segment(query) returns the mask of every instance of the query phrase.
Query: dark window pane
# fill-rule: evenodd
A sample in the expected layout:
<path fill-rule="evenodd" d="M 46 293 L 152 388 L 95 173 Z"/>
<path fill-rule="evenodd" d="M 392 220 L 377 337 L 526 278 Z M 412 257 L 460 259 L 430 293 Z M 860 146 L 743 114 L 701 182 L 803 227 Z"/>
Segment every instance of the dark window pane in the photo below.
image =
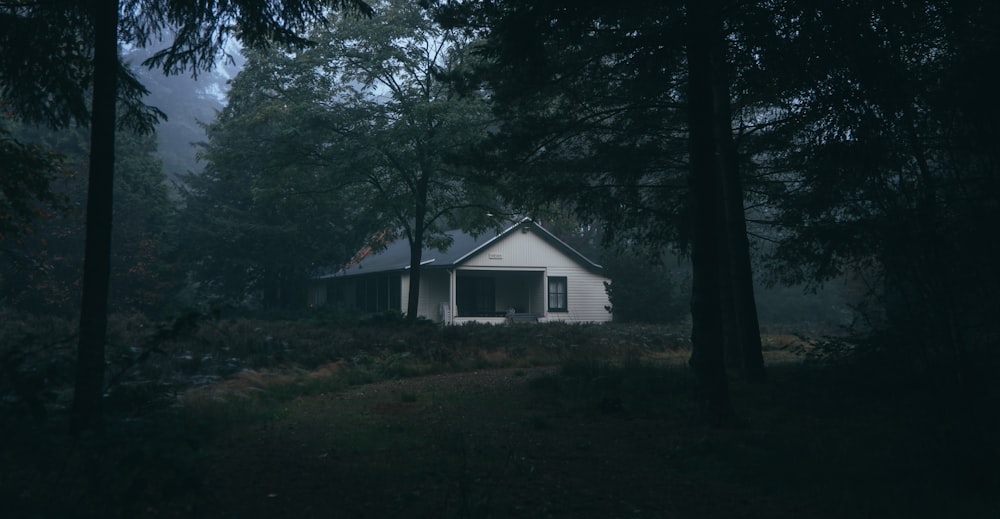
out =
<path fill-rule="evenodd" d="M 398 311 L 402 311 L 401 300 L 401 279 L 399 275 L 394 275 L 389 278 L 389 309 Z"/>
<path fill-rule="evenodd" d="M 567 277 L 549 277 L 548 286 L 548 306 L 549 311 L 567 311 L 568 307 L 567 290 Z"/>

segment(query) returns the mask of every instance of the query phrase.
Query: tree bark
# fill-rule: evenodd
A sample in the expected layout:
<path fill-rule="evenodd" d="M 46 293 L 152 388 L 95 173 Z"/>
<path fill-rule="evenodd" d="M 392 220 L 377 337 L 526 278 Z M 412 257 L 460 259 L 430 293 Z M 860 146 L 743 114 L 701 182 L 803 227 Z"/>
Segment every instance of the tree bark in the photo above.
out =
<path fill-rule="evenodd" d="M 726 216 L 726 231 L 729 258 L 730 296 L 732 300 L 732 314 L 736 321 L 730 329 L 737 335 L 731 339 L 739 346 L 733 352 L 739 356 L 737 364 L 748 382 L 763 382 L 766 378 L 761 344 L 759 323 L 754 293 L 752 271 L 742 195 L 738 174 L 727 172 L 723 181 L 725 201 L 727 205 Z"/>
<path fill-rule="evenodd" d="M 425 220 L 427 212 L 427 198 L 429 179 L 430 175 L 426 173 L 426 169 L 422 169 L 421 174 L 418 178 L 416 184 L 414 222 L 410 236 L 410 271 L 406 320 L 411 323 L 415 322 L 418 317 L 422 254 L 427 224 Z"/>
<path fill-rule="evenodd" d="M 71 411 L 71 430 L 76 433 L 86 430 L 100 430 L 103 426 L 103 404 L 105 349 L 107 322 L 113 202 L 113 191 L 118 58 L 118 0 L 101 0 L 93 2 L 94 44 L 93 94 L 88 189 L 86 217 L 84 262 L 74 398 Z"/>
<path fill-rule="evenodd" d="M 413 231 L 414 236 L 410 241 L 410 266 L 408 296 L 406 318 L 407 322 L 415 322 L 418 316 L 421 272 L 423 229 Z"/>
<path fill-rule="evenodd" d="M 712 22 L 714 8 L 705 1 L 688 2 L 687 52 L 688 76 L 688 117 L 690 173 L 689 177 L 693 220 L 691 256 L 693 269 L 691 306 L 692 322 L 692 352 L 689 364 L 695 373 L 696 381 L 695 393 L 705 421 L 718 425 L 732 420 L 733 412 L 729 396 L 724 352 L 722 290 L 722 239 L 724 209 L 721 199 L 721 176 L 717 170 L 712 85 L 712 46 L 717 35 Z"/>
<path fill-rule="evenodd" d="M 725 318 L 730 321 L 725 326 L 727 334 L 726 341 L 730 367 L 739 367 L 747 381 L 762 382 L 765 378 L 759 323 L 755 300 L 749 242 L 747 235 L 743 190 L 736 148 L 732 133 L 732 116 L 728 76 L 724 49 L 720 43 L 712 47 L 712 87 L 714 119 L 714 135 L 716 146 L 717 171 L 721 178 L 721 192 L 724 208 L 723 253 L 725 257 L 723 275 L 728 280 L 723 283 Z M 719 42 L 724 41 L 720 33 Z"/>
<path fill-rule="evenodd" d="M 720 254 L 720 281 L 719 285 L 720 291 L 722 318 L 722 327 L 725 363 L 727 368 L 731 370 L 738 370 L 742 368 L 743 345 L 739 327 L 740 322 L 735 296 L 734 280 L 730 273 L 733 267 L 731 255 L 725 254 Z M 719 231 L 718 235 L 720 251 L 729 251 L 728 233 Z"/>

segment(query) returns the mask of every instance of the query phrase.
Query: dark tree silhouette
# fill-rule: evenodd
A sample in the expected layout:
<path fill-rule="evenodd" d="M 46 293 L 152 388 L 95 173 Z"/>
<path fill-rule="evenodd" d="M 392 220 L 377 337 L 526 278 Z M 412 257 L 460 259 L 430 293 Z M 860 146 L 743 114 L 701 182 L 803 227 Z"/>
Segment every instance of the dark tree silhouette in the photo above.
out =
<path fill-rule="evenodd" d="M 879 351 L 891 352 L 899 372 L 919 372 L 923 376 L 941 377 L 966 391 L 963 403 L 982 402 L 984 385 L 1000 360 L 995 339 L 1000 248 L 993 239 L 1000 195 L 997 138 L 998 104 L 991 102 L 989 67 L 1000 55 L 1000 8 L 995 2 L 939 0 L 913 2 L 885 1 L 835 3 L 820 9 L 794 6 L 777 31 L 787 42 L 776 54 L 786 65 L 781 73 L 788 87 L 780 102 L 780 117 L 774 117 L 767 155 L 774 186 L 767 201 L 775 207 L 781 239 L 771 258 L 785 280 L 822 282 L 842 274 L 862 278 L 870 289 L 865 322 Z"/>
<path fill-rule="evenodd" d="M 249 47 L 265 46 L 273 41 L 306 45 L 310 43 L 300 35 L 308 22 L 324 20 L 330 9 L 348 8 L 370 15 L 370 8 L 360 0 L 288 0 L 280 2 L 248 0 L 219 4 L 144 1 L 123 6 L 116 0 L 96 0 L 90 3 L 58 2 L 4 6 L 0 23 L 4 28 L 4 57 L 0 62 L 4 92 L 14 92 L 13 101 L 23 111 L 58 126 L 74 120 L 91 122 L 91 157 L 78 360 L 71 426 L 74 431 L 101 428 L 104 375 L 104 344 L 106 336 L 110 243 L 114 169 L 114 129 L 120 119 L 147 130 L 161 114 L 144 108 L 138 100 L 146 91 L 133 75 L 121 66 L 118 55 L 119 40 L 142 47 L 170 31 L 174 35 L 173 44 L 151 56 L 144 64 L 173 74 L 190 69 L 194 74 L 212 67 L 231 37 L 236 37 Z M 10 40 L 8 34 L 24 34 L 29 42 L 40 39 L 31 32 L 40 28 L 54 29 L 36 48 L 22 48 L 23 42 Z M 92 101 L 89 111 L 80 94 L 90 88 Z M 116 110 L 119 98 L 131 101 L 121 105 L 126 109 L 119 118 Z M 20 89 L 40 85 L 39 92 Z"/>
<path fill-rule="evenodd" d="M 73 431 L 101 428 L 109 279 L 110 271 L 116 112 L 117 96 L 118 42 L 118 20 L 119 8 L 117 0 L 94 1 L 90 6 L 94 30 L 93 43 L 94 71 L 88 192 L 87 198 L 86 235 L 74 398 L 71 417 L 71 427 Z"/>
<path fill-rule="evenodd" d="M 326 208 L 315 217 L 328 230 L 313 235 L 329 240 L 331 220 L 344 230 L 367 235 L 353 244 L 352 255 L 368 240 L 374 249 L 385 247 L 385 238 L 406 240 L 410 248 L 406 319 L 417 321 L 423 249 L 450 245 L 446 230 L 457 228 L 475 231 L 495 224 L 488 215 L 497 212 L 494 194 L 469 181 L 471 167 L 456 158 L 458 150 L 475 147 L 484 138 L 490 121 L 487 101 L 481 93 L 461 92 L 445 77 L 460 75 L 474 57 L 470 55 L 469 40 L 462 31 L 442 29 L 423 7 L 407 0 L 380 2 L 375 20 L 341 19 L 329 28 L 319 27 L 308 34 L 318 45 L 307 49 L 284 49 L 248 54 L 248 64 L 232 84 L 230 104 L 208 131 L 211 141 L 206 148 L 207 171 L 215 179 L 220 174 L 244 182 L 255 178 L 256 198 L 271 197 L 273 206 L 284 207 L 281 201 L 302 205 L 302 194 L 324 192 Z M 269 273 L 262 260 L 278 260 L 270 265 L 285 268 L 297 265 L 286 258 L 295 245 L 286 245 L 282 250 L 253 251 L 258 272 Z M 308 243 L 308 221 L 297 221 L 299 246 Z M 347 259 L 317 258 L 316 262 L 327 267 L 344 264 Z M 263 147 L 259 152 L 241 147 Z M 283 224 L 282 214 L 272 219 Z M 254 157 L 249 168 L 245 158 Z"/>
<path fill-rule="evenodd" d="M 691 305 L 692 325 L 691 337 L 692 351 L 689 363 L 696 376 L 696 395 L 705 419 L 711 423 L 720 424 L 727 422 L 733 414 L 728 391 L 728 383 L 724 358 L 724 307 L 723 288 L 733 286 L 725 278 L 727 262 L 723 258 L 726 244 L 724 203 L 721 196 L 723 158 L 719 153 L 719 140 L 716 134 L 717 104 L 713 89 L 718 87 L 717 74 L 719 63 L 718 21 L 709 2 L 693 2 L 688 9 L 687 38 L 690 189 L 692 225 L 691 258 L 693 272 Z"/>
<path fill-rule="evenodd" d="M 744 193 L 733 131 L 731 85 L 752 60 L 744 50 L 753 47 L 737 29 L 744 13 L 725 1 L 644 3 L 640 2 L 550 2 L 541 7 L 533 2 L 508 1 L 483 3 L 477 10 L 465 4 L 451 12 L 455 17 L 481 25 L 494 66 L 482 75 L 496 94 L 497 112 L 503 123 L 496 134 L 497 153 L 488 157 L 506 183 L 508 196 L 529 207 L 555 199 L 573 202 L 582 217 L 603 220 L 606 234 L 619 245 L 656 248 L 671 240 L 689 246 L 694 273 L 691 308 L 694 325 L 692 362 L 712 421 L 725 421 L 730 413 L 725 375 L 725 356 L 751 381 L 765 379 L 744 210 Z"/>

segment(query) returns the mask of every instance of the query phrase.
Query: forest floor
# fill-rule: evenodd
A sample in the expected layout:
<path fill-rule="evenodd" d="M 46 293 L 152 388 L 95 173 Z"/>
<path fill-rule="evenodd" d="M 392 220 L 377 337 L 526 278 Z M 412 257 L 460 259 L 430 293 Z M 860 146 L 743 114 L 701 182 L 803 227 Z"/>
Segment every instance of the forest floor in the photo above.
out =
<path fill-rule="evenodd" d="M 205 325 L 194 339 L 166 346 L 170 363 L 152 364 L 106 397 L 109 413 L 105 432 L 69 438 L 59 391 L 30 392 L 0 377 L 0 490 L 0 517 L 25 518 L 573 518 L 821 519 L 848 518 L 1000 518 L 1000 394 L 986 395 L 987 406 L 959 398 L 948 383 L 906 374 L 898 363 L 827 355 L 844 349 L 791 335 L 771 334 L 764 337 L 768 382 L 752 385 L 732 376 L 729 389 L 738 420 L 724 427 L 705 426 L 692 399 L 693 379 L 685 363 L 691 351 L 682 333 L 660 328 L 538 326 L 448 329 L 349 329 L 237 321 Z M 186 385 L 139 383 L 143 380 L 176 380 L 182 376 L 206 382 Z M 12 382 L 35 381 L 33 364 L 25 363 Z M 214 371 L 237 356 L 242 360 L 238 371 Z M 19 395 L 51 396 L 44 409 Z M 51 355 L 38 355 L 40 365 L 52 364 Z"/>
<path fill-rule="evenodd" d="M 734 379 L 731 389 L 740 424 L 714 429 L 700 424 L 690 398 L 691 378 L 677 354 L 612 365 L 586 361 L 547 367 L 492 369 L 393 380 L 300 397 L 255 410 L 253 420 L 239 414 L 201 450 L 199 498 L 182 507 L 150 505 L 145 512 L 150 517 L 189 516 L 255 518 L 473 518 L 498 517 L 629 518 L 779 518 L 912 517 L 1000 518 L 1000 496 L 994 464 L 977 464 L 977 452 L 956 438 L 956 426 L 927 409 L 930 404 L 919 392 L 881 391 L 827 370 L 795 363 L 771 362 L 767 384 L 749 385 Z M 254 385 L 237 383 L 211 396 L 216 402 Z"/>

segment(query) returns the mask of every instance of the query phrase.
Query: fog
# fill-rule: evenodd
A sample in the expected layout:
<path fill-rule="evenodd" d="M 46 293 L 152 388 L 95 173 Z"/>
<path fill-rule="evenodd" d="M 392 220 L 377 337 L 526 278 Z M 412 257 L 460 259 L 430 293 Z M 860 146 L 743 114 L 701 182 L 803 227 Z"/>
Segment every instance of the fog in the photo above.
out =
<path fill-rule="evenodd" d="M 146 104 L 158 108 L 167 115 L 167 120 L 159 123 L 156 129 L 157 144 L 165 173 L 170 181 L 188 173 L 199 173 L 205 166 L 197 161 L 197 144 L 206 140 L 203 125 L 213 122 L 218 112 L 225 106 L 228 82 L 238 74 L 245 60 L 234 47 L 231 51 L 234 60 L 230 64 L 221 59 L 212 71 L 200 73 L 195 79 L 190 73 L 168 76 L 158 69 L 151 69 L 141 66 L 141 62 L 155 51 L 155 49 L 137 49 L 126 53 L 125 57 L 150 92 L 145 99 Z"/>

